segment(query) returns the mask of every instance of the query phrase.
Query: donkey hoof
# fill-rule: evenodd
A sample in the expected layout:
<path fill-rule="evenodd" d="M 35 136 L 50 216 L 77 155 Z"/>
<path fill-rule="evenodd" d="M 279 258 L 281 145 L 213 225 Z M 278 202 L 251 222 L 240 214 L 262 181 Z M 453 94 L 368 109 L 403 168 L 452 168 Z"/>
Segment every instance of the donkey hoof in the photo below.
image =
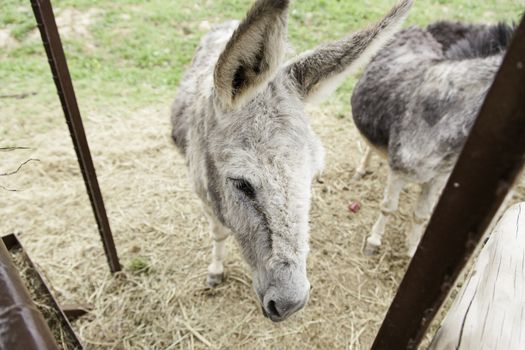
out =
<path fill-rule="evenodd" d="M 374 242 L 367 240 L 367 241 L 363 250 L 363 254 L 366 256 L 371 256 L 377 254 L 380 244 L 380 243 L 378 244 Z"/>
<path fill-rule="evenodd" d="M 206 282 L 209 288 L 214 288 L 216 287 L 223 282 L 224 278 L 224 273 L 214 274 L 209 273 L 207 276 L 207 278 Z"/>

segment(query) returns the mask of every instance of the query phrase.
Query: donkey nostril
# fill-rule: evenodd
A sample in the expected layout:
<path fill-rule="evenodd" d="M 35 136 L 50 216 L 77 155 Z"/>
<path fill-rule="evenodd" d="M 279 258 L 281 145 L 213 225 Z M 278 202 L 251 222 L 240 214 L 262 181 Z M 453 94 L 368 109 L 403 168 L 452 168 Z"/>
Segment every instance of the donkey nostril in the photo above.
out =
<path fill-rule="evenodd" d="M 272 321 L 277 322 L 281 321 L 287 318 L 287 317 L 303 307 L 306 304 L 307 298 L 303 301 L 299 302 L 285 300 L 281 300 L 277 299 L 277 301 L 273 300 L 269 300 L 265 306 L 265 310 L 267 315 Z"/>
<path fill-rule="evenodd" d="M 271 300 L 270 300 L 267 306 L 269 313 L 275 316 L 279 317 L 281 316 L 278 310 L 277 309 L 275 301 Z"/>

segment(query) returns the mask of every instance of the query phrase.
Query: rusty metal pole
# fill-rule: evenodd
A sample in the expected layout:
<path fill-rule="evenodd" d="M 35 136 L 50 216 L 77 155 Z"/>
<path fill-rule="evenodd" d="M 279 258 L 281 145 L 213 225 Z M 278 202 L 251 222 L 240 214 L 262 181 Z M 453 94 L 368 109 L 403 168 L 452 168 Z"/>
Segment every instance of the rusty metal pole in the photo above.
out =
<path fill-rule="evenodd" d="M 57 350 L 58 347 L 52 334 L 47 324 L 30 297 L 28 292 L 20 278 L 11 260 L 9 252 L 0 238 L 0 349 L 48 350 Z"/>
<path fill-rule="evenodd" d="M 51 4 L 49 0 L 30 0 L 41 35 L 43 43 L 49 62 L 54 80 L 67 122 L 84 180 L 101 237 L 111 272 L 116 272 L 122 270 L 119 261 L 104 203 L 97 179 L 82 121 L 68 67 Z"/>
<path fill-rule="evenodd" d="M 82 344 L 73 330 L 70 322 L 88 312 L 88 310 L 76 308 L 72 309 L 61 308 L 51 291 L 50 287 L 42 277 L 41 273 L 30 258 L 25 249 L 15 234 L 9 234 L 0 238 L 0 240 L 5 246 L 10 253 L 18 254 L 24 261 L 25 266 L 14 266 L 18 268 L 18 271 L 23 271 L 20 269 L 27 269 L 26 274 L 26 279 L 31 281 L 31 285 L 41 301 L 47 304 L 45 305 L 55 310 L 52 322 L 56 322 L 58 317 L 62 323 L 61 332 L 61 336 L 70 346 L 76 350 L 80 350 L 84 349 Z M 0 349 L 7 349 L 1 345 L 2 335 L 0 329 Z M 70 318 L 67 313 L 70 312 L 74 317 Z M 3 289 L 0 286 L 0 296 Z M 17 347 L 21 349 L 25 349 L 25 347 Z M 0 264 L 0 269 L 2 268 L 2 264 Z M 29 294 L 31 296 L 31 290 Z"/>
<path fill-rule="evenodd" d="M 523 17 L 499 71 L 496 76 L 456 165 L 442 194 L 419 246 L 409 266 L 375 340 L 372 349 L 415 349 L 419 343 L 460 273 L 517 177 L 525 161 L 525 19 Z"/>

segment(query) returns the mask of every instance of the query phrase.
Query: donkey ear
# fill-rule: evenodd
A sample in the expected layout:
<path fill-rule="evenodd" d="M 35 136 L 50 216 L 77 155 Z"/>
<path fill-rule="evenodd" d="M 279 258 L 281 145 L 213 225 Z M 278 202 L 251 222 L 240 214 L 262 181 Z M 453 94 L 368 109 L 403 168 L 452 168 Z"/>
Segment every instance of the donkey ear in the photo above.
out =
<path fill-rule="evenodd" d="M 215 92 L 223 108 L 232 109 L 239 108 L 264 87 L 275 74 L 280 66 L 284 55 L 287 30 L 287 12 L 289 1 L 281 0 L 258 0 L 253 6 L 235 31 L 218 59 L 214 72 L 214 82 Z"/>
<path fill-rule="evenodd" d="M 318 102 L 334 91 L 338 86 L 342 84 L 349 74 L 356 68 L 367 63 L 400 28 L 412 5 L 413 0 L 400 0 L 383 19 L 374 25 L 360 31 L 353 33 L 338 41 L 322 45 L 311 51 L 306 52 L 290 62 L 284 69 L 297 91 L 301 99 L 306 102 Z"/>

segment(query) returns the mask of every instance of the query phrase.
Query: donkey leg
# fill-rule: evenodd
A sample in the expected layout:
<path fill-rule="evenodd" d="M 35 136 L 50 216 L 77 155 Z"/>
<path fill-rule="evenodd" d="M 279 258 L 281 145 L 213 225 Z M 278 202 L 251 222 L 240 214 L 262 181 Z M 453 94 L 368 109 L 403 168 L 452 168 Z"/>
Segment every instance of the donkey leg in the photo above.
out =
<path fill-rule="evenodd" d="M 425 228 L 425 224 L 429 219 L 441 191 L 444 185 L 444 179 L 434 179 L 426 183 L 422 184 L 420 193 L 417 200 L 413 213 L 411 225 L 407 237 L 407 255 L 412 258 L 418 246 L 420 240 Z"/>
<path fill-rule="evenodd" d="M 372 147 L 366 146 L 365 153 L 361 160 L 356 172 L 353 177 L 353 180 L 359 180 L 366 174 L 366 170 L 369 164 L 371 157 L 372 153 L 371 148 Z"/>
<path fill-rule="evenodd" d="M 380 214 L 372 229 L 371 233 L 367 240 L 364 250 L 364 255 L 372 255 L 376 253 L 378 248 L 381 244 L 382 237 L 384 233 L 387 222 L 390 215 L 397 211 L 399 200 L 399 196 L 407 181 L 400 175 L 390 170 L 389 172 L 387 184 L 384 194 L 384 198 L 380 207 Z"/>
<path fill-rule="evenodd" d="M 226 239 L 229 235 L 229 230 L 222 225 L 214 216 L 207 212 L 208 221 L 209 220 L 212 238 L 212 259 L 211 263 L 208 267 L 207 281 L 207 285 L 212 288 L 222 283 L 224 276 L 224 269 L 223 262 L 227 253 L 226 248 Z"/>

